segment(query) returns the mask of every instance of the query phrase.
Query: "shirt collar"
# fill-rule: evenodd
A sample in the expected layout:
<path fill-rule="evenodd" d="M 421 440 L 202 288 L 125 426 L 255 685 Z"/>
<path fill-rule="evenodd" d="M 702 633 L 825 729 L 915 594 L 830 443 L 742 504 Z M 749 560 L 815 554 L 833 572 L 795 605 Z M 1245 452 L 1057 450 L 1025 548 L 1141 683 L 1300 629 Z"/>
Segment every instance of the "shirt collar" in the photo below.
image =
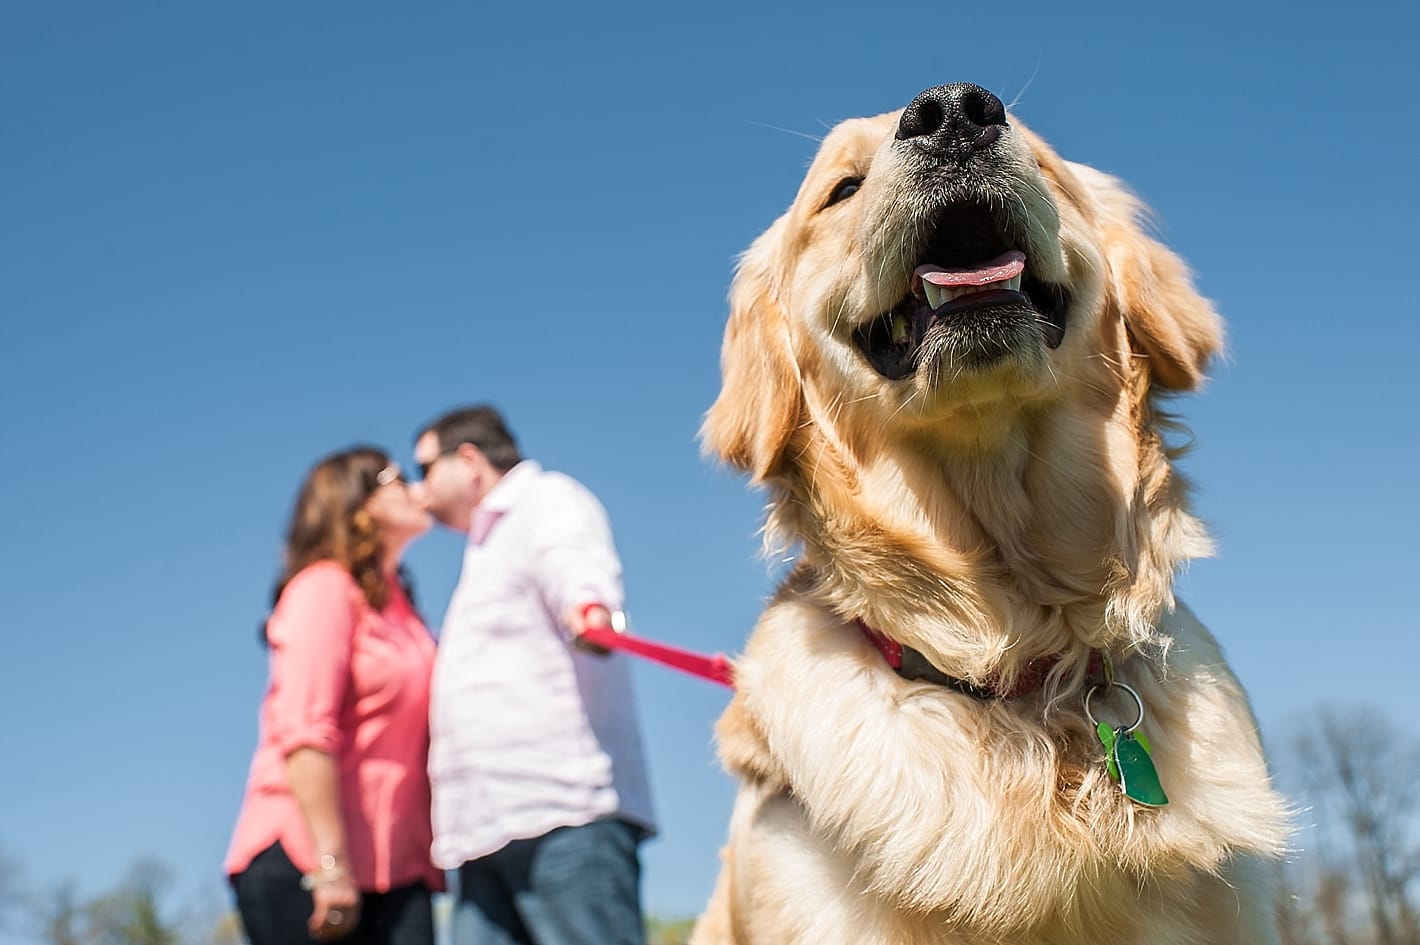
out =
<path fill-rule="evenodd" d="M 531 483 L 542 471 L 540 464 L 533 460 L 523 460 L 503 475 L 484 498 L 477 508 L 501 514 L 512 508 L 527 491 Z"/>
<path fill-rule="evenodd" d="M 470 541 L 477 545 L 482 545 L 498 519 L 515 505 L 542 471 L 539 464 L 531 460 L 524 460 L 503 475 L 473 511 L 471 516 L 469 534 Z"/>

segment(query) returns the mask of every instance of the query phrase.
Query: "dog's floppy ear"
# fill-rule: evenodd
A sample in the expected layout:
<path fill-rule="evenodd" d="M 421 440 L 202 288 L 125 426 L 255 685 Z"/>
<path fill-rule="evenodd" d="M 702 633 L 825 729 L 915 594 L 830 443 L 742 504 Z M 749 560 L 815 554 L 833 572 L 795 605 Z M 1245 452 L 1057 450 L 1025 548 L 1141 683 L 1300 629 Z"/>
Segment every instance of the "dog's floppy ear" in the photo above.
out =
<path fill-rule="evenodd" d="M 722 387 L 718 398 L 707 413 L 700 432 L 704 449 L 750 474 L 756 483 L 776 473 L 790 436 L 800 421 L 802 399 L 801 382 L 791 353 L 787 315 L 775 296 L 771 264 L 783 224 L 782 219 L 762 235 L 742 258 L 730 294 L 731 310 L 721 351 Z"/>
<path fill-rule="evenodd" d="M 1100 222 L 1104 253 L 1107 303 L 1124 319 L 1135 352 L 1146 357 L 1155 387 L 1176 391 L 1194 390 L 1202 384 L 1209 361 L 1223 349 L 1223 324 L 1209 301 L 1199 294 L 1183 260 L 1144 231 L 1146 212 L 1141 203 L 1116 180 L 1097 171 L 1075 167 L 1076 173 L 1087 181 L 1101 212 Z"/>

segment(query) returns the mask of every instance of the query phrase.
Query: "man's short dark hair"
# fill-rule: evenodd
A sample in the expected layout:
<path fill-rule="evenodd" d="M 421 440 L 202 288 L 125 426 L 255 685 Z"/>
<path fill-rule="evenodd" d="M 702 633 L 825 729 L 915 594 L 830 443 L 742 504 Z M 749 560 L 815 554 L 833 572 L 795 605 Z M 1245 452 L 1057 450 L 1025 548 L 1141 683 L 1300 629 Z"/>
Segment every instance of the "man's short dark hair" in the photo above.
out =
<path fill-rule="evenodd" d="M 500 472 L 506 472 L 522 461 L 515 440 L 498 411 L 490 405 L 481 404 L 454 409 L 425 426 L 419 436 L 430 431 L 437 436 L 441 453 L 452 451 L 465 442 L 471 444 L 481 451 L 492 466 Z"/>

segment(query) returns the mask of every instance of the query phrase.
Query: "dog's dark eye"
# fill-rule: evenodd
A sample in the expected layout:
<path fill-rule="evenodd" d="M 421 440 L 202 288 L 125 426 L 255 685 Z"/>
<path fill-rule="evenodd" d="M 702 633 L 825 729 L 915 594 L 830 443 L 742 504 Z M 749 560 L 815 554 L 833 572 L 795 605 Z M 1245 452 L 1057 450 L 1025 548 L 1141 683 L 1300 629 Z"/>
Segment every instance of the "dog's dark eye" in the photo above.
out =
<path fill-rule="evenodd" d="M 860 188 L 863 181 L 862 177 L 849 177 L 839 182 L 824 205 L 825 209 L 854 195 Z"/>

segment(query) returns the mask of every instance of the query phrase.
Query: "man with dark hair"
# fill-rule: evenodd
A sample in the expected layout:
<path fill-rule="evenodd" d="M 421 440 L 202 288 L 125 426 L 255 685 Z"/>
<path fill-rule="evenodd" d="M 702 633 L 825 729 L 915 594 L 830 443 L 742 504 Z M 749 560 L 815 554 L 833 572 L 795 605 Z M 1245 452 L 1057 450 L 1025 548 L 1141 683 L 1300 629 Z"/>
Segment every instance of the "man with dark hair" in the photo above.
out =
<path fill-rule="evenodd" d="M 439 522 L 468 534 L 463 570 L 443 622 L 431 696 L 431 768 L 435 864 L 458 872 L 453 945 L 644 945 L 639 888 L 638 844 L 656 829 L 626 658 L 576 644 L 585 629 L 608 626 L 622 604 L 621 569 L 606 514 L 597 499 L 577 481 L 524 459 L 498 411 L 484 404 L 451 411 L 420 430 L 413 455 L 424 477 L 418 493 Z"/>

